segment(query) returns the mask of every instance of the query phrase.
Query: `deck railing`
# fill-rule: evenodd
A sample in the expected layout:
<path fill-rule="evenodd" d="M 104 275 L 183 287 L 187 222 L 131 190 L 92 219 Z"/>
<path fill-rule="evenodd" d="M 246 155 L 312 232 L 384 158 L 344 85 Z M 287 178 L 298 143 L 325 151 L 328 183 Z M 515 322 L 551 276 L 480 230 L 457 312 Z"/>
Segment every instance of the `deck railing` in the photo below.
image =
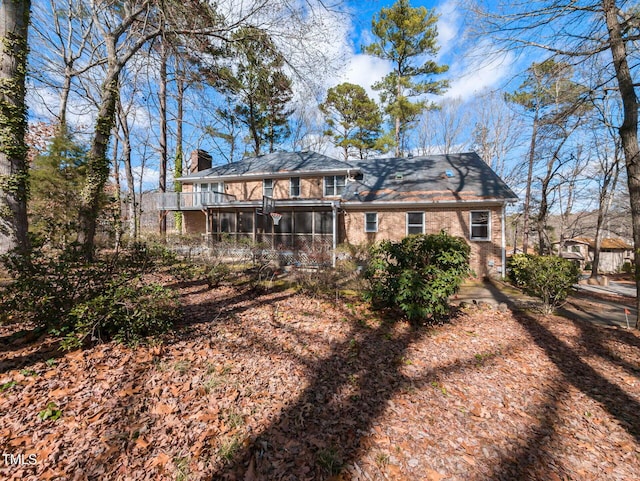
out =
<path fill-rule="evenodd" d="M 186 210 L 199 209 L 214 206 L 229 204 L 236 201 L 236 196 L 220 192 L 207 191 L 203 192 L 180 192 L 156 193 L 156 203 L 158 210 Z"/>

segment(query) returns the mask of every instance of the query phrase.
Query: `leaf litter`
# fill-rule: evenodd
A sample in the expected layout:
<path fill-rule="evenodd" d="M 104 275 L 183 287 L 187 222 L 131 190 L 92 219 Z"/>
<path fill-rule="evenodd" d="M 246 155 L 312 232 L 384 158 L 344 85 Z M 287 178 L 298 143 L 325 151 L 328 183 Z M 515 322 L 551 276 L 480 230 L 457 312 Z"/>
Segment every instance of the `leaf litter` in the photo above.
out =
<path fill-rule="evenodd" d="M 0 348 L 0 452 L 0 475 L 0 479 L 113 480 L 213 479 L 230 480 L 491 480 L 495 479 L 576 480 L 640 480 L 640 337 L 636 331 L 588 325 L 558 317 L 478 308 L 459 312 L 451 323 L 431 328 L 411 329 L 407 324 L 390 322 L 357 301 L 325 299 L 291 291 L 259 292 L 226 286 L 211 291 L 192 284 L 181 288 L 184 323 L 161 343 L 130 349 L 112 342 L 69 353 L 59 352 L 47 337 L 30 343 L 10 342 Z M 1 326 L 0 337 L 8 340 L 16 326 Z M 36 463 L 25 461 L 34 453 Z"/>

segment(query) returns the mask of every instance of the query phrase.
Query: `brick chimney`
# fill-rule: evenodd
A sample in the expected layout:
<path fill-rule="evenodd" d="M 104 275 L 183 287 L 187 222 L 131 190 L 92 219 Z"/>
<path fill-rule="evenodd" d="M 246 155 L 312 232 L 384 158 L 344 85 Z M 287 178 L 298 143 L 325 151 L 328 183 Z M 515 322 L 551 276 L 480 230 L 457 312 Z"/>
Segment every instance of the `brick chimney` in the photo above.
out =
<path fill-rule="evenodd" d="M 212 159 L 211 155 L 207 152 L 201 149 L 193 150 L 190 156 L 190 173 L 199 172 L 208 169 L 212 167 Z"/>

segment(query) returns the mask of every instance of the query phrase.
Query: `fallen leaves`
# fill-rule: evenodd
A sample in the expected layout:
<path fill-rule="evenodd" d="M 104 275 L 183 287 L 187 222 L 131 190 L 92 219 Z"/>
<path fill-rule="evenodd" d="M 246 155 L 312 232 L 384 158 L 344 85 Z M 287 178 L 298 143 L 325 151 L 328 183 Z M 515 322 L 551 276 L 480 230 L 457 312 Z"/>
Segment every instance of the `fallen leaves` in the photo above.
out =
<path fill-rule="evenodd" d="M 57 362 L 46 363 L 37 344 L 15 344 L 0 352 L 2 383 L 12 383 L 0 395 L 0 453 L 36 453 L 36 466 L 0 466 L 0 476 L 17 479 L 77 479 L 92 478 L 121 480 L 218 479 L 245 481 L 270 480 L 379 480 L 602 479 L 640 479 L 639 409 L 640 403 L 640 338 L 636 332 L 580 325 L 558 318 L 541 319 L 487 310 L 470 311 L 448 324 L 427 332 L 382 322 L 364 306 L 311 298 L 289 291 L 258 294 L 226 287 L 211 291 L 195 285 L 182 288 L 186 324 L 161 346 L 143 347 L 133 351 L 113 343 L 57 356 Z M 50 404 L 51 415 L 41 422 L 37 415 Z M 551 347 L 540 342 L 546 332 L 556 340 Z M 573 383 L 574 376 L 593 377 L 583 384 Z M 614 386 L 625 398 L 618 399 L 606 386 Z M 6 326 L 0 328 L 0 337 L 10 333 Z M 62 414 L 53 422 L 54 411 Z"/>

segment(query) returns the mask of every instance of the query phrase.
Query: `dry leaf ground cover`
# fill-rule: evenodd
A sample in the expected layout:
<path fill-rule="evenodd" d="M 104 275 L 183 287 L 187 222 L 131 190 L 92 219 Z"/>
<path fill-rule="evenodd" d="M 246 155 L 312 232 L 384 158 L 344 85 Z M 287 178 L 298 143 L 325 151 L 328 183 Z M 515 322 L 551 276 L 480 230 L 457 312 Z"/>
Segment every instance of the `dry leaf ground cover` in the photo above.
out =
<path fill-rule="evenodd" d="M 13 326 L 0 331 L 0 479 L 137 480 L 235 479 L 240 480 L 640 480 L 640 338 L 635 331 L 599 327 L 555 317 L 543 318 L 533 313 L 477 309 L 460 312 L 450 324 L 415 331 L 403 323 L 390 323 L 358 303 L 312 297 L 290 290 L 268 293 L 228 286 L 212 290 L 196 284 L 181 287 L 186 322 L 160 345 L 131 349 L 111 343 L 64 354 L 51 341 L 9 342 Z"/>

